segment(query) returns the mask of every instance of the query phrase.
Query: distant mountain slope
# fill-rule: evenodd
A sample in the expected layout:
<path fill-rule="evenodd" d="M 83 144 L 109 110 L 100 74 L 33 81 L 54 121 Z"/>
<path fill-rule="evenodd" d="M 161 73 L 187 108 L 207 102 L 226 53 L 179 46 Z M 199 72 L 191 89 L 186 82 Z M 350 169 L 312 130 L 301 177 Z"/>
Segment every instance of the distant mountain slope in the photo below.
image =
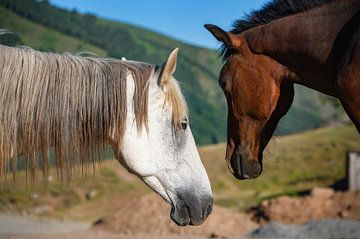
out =
<path fill-rule="evenodd" d="M 76 52 L 80 51 L 85 50 L 92 52 L 100 56 L 106 56 L 107 52 L 100 48 L 86 42 L 82 40 L 69 36 L 63 34 L 27 20 L 19 16 L 12 12 L 5 9 L 4 7 L 0 6 L 0 28 L 5 28 L 11 31 L 18 41 L 24 44 L 40 50 L 50 51 L 65 52 Z"/>
<path fill-rule="evenodd" d="M 190 109 L 190 119 L 196 142 L 200 145 L 225 141 L 226 131 L 226 105 L 223 94 L 218 86 L 217 80 L 221 65 L 220 59 L 215 51 L 189 45 L 160 34 L 141 28 L 117 22 L 101 19 L 91 14 L 80 14 L 75 10 L 69 11 L 52 6 L 48 1 L 24 0 L 0 0 L 0 28 L 5 28 L 17 34 L 20 43 L 38 49 L 48 51 L 67 52 L 89 51 L 101 56 L 108 56 L 118 58 L 124 56 L 129 59 L 148 62 L 160 65 L 167 57 L 170 51 L 176 47 L 180 47 L 179 64 L 176 77 L 181 83 L 182 88 Z M 289 113 L 281 123 L 278 129 L 278 134 L 285 134 L 318 127 L 334 117 L 334 114 L 322 113 L 323 109 L 329 110 L 336 113 L 334 107 L 323 107 L 317 93 L 313 93 L 303 88 L 298 88 L 294 105 Z"/>

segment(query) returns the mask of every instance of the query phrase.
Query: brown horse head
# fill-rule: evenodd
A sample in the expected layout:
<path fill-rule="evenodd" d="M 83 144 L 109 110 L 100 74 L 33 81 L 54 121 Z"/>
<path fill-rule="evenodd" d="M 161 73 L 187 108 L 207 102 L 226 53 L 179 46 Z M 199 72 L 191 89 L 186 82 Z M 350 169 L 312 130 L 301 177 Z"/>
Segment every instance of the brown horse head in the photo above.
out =
<path fill-rule="evenodd" d="M 274 131 L 279 120 L 286 112 L 289 108 L 293 98 L 293 86 L 284 84 L 282 80 L 286 74 L 286 70 L 283 66 L 267 56 L 253 53 L 244 35 L 239 33 L 237 35 L 224 31 L 215 25 L 204 25 L 214 36 L 218 40 L 223 42 L 229 53 L 226 58 L 226 61 L 220 73 L 219 84 L 223 90 L 227 100 L 228 106 L 228 138 L 226 156 L 226 160 L 229 168 L 236 178 L 241 179 L 255 178 L 261 174 L 262 170 L 262 163 L 263 151 Z M 287 90 L 282 90 L 285 86 Z"/>

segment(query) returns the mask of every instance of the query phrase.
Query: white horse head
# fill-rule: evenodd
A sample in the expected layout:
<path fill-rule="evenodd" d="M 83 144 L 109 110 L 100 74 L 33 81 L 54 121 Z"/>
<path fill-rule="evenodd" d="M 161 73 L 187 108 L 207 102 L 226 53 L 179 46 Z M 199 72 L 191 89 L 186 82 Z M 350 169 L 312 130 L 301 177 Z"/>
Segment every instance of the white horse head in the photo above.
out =
<path fill-rule="evenodd" d="M 114 149 L 117 159 L 131 172 L 135 174 L 172 205 L 171 218 L 179 225 L 198 225 L 204 221 L 212 209 L 212 194 L 208 177 L 202 164 L 188 123 L 186 104 L 176 81 L 172 76 L 176 69 L 177 50 L 173 51 L 165 64 L 157 69 L 152 65 L 137 62 L 123 61 L 112 59 L 75 56 L 68 54 L 43 53 L 27 48 L 8 47 L 0 45 L 0 107 L 2 111 L 0 118 L 0 175 L 5 172 L 10 158 L 25 153 L 27 158 L 32 160 L 31 169 L 35 169 L 36 156 L 41 155 L 44 159 L 43 167 L 45 178 L 48 174 L 49 148 L 53 146 L 56 156 L 56 162 L 61 179 L 70 179 L 75 165 L 83 164 L 94 157 L 94 150 L 103 148 L 104 143 L 110 143 Z"/>
<path fill-rule="evenodd" d="M 139 130 L 135 122 L 135 114 L 133 105 L 134 81 L 130 74 L 127 79 L 127 90 L 128 108 L 124 135 L 121 147 L 115 150 L 117 157 L 121 164 L 131 172 L 140 177 L 143 181 L 172 205 L 171 218 L 179 225 L 197 225 L 202 223 L 211 212 L 213 200 L 209 180 L 198 153 L 189 124 L 186 104 L 176 80 L 173 77 L 176 67 L 178 49 L 174 49 L 165 64 L 153 71 L 148 81 L 149 86 L 148 103 L 148 115 L 147 128 Z"/>

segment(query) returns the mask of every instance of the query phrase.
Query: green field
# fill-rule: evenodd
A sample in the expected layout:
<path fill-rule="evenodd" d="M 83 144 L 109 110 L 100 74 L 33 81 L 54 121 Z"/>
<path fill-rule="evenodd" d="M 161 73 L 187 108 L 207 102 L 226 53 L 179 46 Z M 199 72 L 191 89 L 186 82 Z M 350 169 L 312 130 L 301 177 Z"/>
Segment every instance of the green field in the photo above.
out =
<path fill-rule="evenodd" d="M 264 169 L 262 175 L 258 178 L 254 180 L 238 181 L 230 175 L 224 161 L 225 150 L 223 145 L 210 146 L 201 148 L 200 151 L 207 166 L 207 169 L 211 179 L 216 198 L 218 203 L 225 206 L 241 209 L 245 209 L 256 204 L 263 199 L 284 194 L 292 195 L 296 196 L 299 192 L 308 190 L 316 186 L 328 186 L 344 178 L 346 174 L 345 170 L 346 164 L 346 152 L 350 150 L 360 150 L 360 136 L 353 125 L 345 125 L 324 128 L 293 135 L 285 136 L 281 136 L 273 138 L 266 150 L 264 157 Z"/>

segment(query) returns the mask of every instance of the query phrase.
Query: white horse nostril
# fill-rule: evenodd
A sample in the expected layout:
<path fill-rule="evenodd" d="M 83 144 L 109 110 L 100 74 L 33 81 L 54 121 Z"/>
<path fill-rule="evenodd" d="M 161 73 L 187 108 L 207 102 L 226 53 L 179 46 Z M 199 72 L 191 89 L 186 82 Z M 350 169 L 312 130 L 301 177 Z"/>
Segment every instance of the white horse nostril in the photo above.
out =
<path fill-rule="evenodd" d="M 172 206 L 171 212 L 170 215 L 171 219 L 179 226 L 186 226 L 190 224 L 191 222 L 190 215 L 190 211 L 188 207 L 182 204 L 178 205 L 176 205 Z"/>
<path fill-rule="evenodd" d="M 213 206 L 213 202 L 211 202 L 208 206 L 207 211 L 207 215 L 205 216 L 209 216 L 212 212 Z"/>
<path fill-rule="evenodd" d="M 213 207 L 213 200 L 211 197 L 205 205 L 203 213 L 203 220 L 204 220 L 211 214 Z"/>

